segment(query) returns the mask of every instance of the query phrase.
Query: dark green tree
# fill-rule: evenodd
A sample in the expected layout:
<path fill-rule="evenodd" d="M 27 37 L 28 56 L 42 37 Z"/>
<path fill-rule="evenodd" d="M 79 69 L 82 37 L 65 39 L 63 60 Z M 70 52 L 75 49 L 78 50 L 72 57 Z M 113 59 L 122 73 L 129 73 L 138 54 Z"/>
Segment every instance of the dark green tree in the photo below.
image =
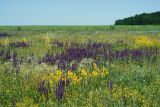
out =
<path fill-rule="evenodd" d="M 125 19 L 120 19 L 115 21 L 115 25 L 160 25 L 160 11 L 152 13 L 145 13 L 133 16 L 134 17 L 123 18 Z"/>

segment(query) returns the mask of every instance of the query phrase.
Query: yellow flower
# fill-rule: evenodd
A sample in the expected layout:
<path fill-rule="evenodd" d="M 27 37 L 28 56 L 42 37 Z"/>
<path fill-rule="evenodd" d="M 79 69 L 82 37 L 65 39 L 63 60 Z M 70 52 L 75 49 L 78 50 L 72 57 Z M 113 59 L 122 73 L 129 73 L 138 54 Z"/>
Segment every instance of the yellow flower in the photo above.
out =
<path fill-rule="evenodd" d="M 78 77 L 75 73 L 73 73 L 70 69 L 67 74 L 67 77 L 70 79 L 73 84 L 76 84 L 80 82 L 81 78 L 82 77 Z"/>
<path fill-rule="evenodd" d="M 4 45 L 7 46 L 9 45 L 9 41 L 8 36 L 4 41 Z"/>
<path fill-rule="evenodd" d="M 125 92 L 123 94 L 127 97 L 125 98 L 132 99 L 136 99 L 137 102 L 138 100 L 138 102 L 143 104 L 147 103 L 146 100 L 143 95 L 136 90 L 133 90 L 126 87 L 123 88 L 123 91 L 121 87 L 116 87 L 116 88 L 112 90 L 112 93 L 113 97 L 112 98 L 117 100 L 121 98 L 122 94 L 120 93 Z"/>
<path fill-rule="evenodd" d="M 93 63 L 93 67 L 96 68 L 97 68 L 97 64 L 95 63 Z"/>
<path fill-rule="evenodd" d="M 87 70 L 83 68 L 82 68 L 80 72 L 82 76 L 87 76 Z"/>
<path fill-rule="evenodd" d="M 158 45 L 158 41 L 157 41 L 154 39 L 150 38 L 146 36 L 139 36 L 141 37 L 136 37 L 135 43 L 134 46 L 135 48 L 148 47 L 154 47 Z"/>
<path fill-rule="evenodd" d="M 79 83 L 82 78 L 80 76 L 78 79 L 78 76 L 74 74 L 72 80 L 73 84 L 75 84 Z"/>
<path fill-rule="evenodd" d="M 54 78 L 53 78 L 56 82 L 60 80 L 62 78 L 59 76 L 54 76 Z"/>
<path fill-rule="evenodd" d="M 62 71 L 60 70 L 56 70 L 58 71 L 55 71 L 54 79 L 57 81 L 60 79 L 61 79 L 62 75 Z"/>
<path fill-rule="evenodd" d="M 109 75 L 109 70 L 107 68 L 103 67 L 102 70 L 101 74 L 103 78 L 104 77 L 106 76 Z"/>
<path fill-rule="evenodd" d="M 99 72 L 100 74 L 100 69 L 98 67 L 96 63 L 93 63 L 93 67 L 94 71 Z"/>
<path fill-rule="evenodd" d="M 50 80 L 50 75 L 48 74 L 46 74 L 42 76 L 42 80 Z"/>
<path fill-rule="evenodd" d="M 25 38 L 22 38 L 22 42 L 27 42 Z"/>
<path fill-rule="evenodd" d="M 50 42 L 51 43 L 52 42 L 52 38 L 47 34 L 48 35 L 44 36 L 45 46 L 48 48 L 52 47 L 51 46 Z"/>
<path fill-rule="evenodd" d="M 94 77 L 97 77 L 98 76 L 98 72 L 94 71 L 93 71 L 91 75 Z"/>
<path fill-rule="evenodd" d="M 68 77 L 71 81 L 73 84 L 79 83 L 81 79 L 81 77 L 79 77 L 71 71 L 68 71 Z"/>
<path fill-rule="evenodd" d="M 76 84 L 78 79 L 79 78 L 75 75 L 73 75 L 72 80 L 73 83 Z"/>
<path fill-rule="evenodd" d="M 61 70 L 57 70 L 55 73 L 56 76 L 60 76 L 61 78 L 62 74 L 62 71 Z"/>
<path fill-rule="evenodd" d="M 72 78 L 74 74 L 73 73 L 70 69 L 68 72 L 68 78 Z"/>
<path fill-rule="evenodd" d="M 54 78 L 55 74 L 54 73 L 50 73 L 50 77 L 53 78 Z"/>

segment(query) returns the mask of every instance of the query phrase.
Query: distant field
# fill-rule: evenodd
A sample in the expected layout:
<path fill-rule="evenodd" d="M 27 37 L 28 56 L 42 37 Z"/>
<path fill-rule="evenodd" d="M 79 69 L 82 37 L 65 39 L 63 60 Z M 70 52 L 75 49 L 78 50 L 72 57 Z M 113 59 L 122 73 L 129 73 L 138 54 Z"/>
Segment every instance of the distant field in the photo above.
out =
<path fill-rule="evenodd" d="M 12 106 L 23 107 L 47 107 L 64 107 L 62 106 L 71 107 L 83 107 L 81 106 L 94 107 L 122 107 L 126 106 L 133 107 L 141 106 L 148 107 L 158 107 L 160 104 L 160 40 L 160 26 L 117 26 L 110 25 L 112 26 L 0 26 L 0 107 Z"/>
<path fill-rule="evenodd" d="M 130 31 L 141 30 L 145 31 L 152 30 L 158 30 L 159 32 L 160 26 L 160 25 L 136 25 L 138 26 L 134 25 L 112 25 L 108 26 L 104 25 L 94 26 L 95 25 L 87 26 L 88 25 L 84 26 L 73 26 L 75 25 L 69 26 L 57 26 L 59 25 L 55 26 L 38 26 L 34 25 L 36 26 L 0 26 L 0 30 L 1 32 L 4 31 L 20 31 L 18 30 L 25 31 L 41 31 L 39 32 L 44 31 L 57 31 L 61 30 L 76 31 L 87 31 L 85 30 L 91 31 L 95 31 L 99 30 L 101 31 L 108 30 L 106 31 L 113 30 L 113 29 L 117 31 L 132 30 Z"/>

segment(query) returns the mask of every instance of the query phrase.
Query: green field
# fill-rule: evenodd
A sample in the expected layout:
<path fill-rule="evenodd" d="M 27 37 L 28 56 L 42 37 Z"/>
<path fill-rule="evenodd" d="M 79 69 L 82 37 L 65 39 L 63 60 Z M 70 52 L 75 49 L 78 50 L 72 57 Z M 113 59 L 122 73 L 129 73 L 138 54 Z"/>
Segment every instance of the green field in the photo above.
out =
<path fill-rule="evenodd" d="M 13 107 L 11 106 L 20 107 L 158 107 L 160 104 L 160 26 L 118 26 L 113 25 L 109 26 L 0 26 L 0 107 Z"/>

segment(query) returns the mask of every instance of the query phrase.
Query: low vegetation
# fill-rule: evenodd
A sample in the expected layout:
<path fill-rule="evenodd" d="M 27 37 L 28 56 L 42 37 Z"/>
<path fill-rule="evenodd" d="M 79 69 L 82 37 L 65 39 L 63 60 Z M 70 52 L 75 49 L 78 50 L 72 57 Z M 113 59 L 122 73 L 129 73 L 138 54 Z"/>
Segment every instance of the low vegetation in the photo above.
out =
<path fill-rule="evenodd" d="M 22 26 L 24 27 L 0 27 L 1 34 L 0 41 L 0 106 L 4 107 L 8 106 L 21 107 L 75 107 L 88 106 L 107 107 L 121 106 L 119 107 L 129 106 L 156 107 L 160 105 L 160 50 L 160 35 L 159 26 L 77 26 L 77 28 L 72 26 L 56 26 L 58 27 L 50 26 L 43 27 L 37 26 L 28 27 Z"/>

